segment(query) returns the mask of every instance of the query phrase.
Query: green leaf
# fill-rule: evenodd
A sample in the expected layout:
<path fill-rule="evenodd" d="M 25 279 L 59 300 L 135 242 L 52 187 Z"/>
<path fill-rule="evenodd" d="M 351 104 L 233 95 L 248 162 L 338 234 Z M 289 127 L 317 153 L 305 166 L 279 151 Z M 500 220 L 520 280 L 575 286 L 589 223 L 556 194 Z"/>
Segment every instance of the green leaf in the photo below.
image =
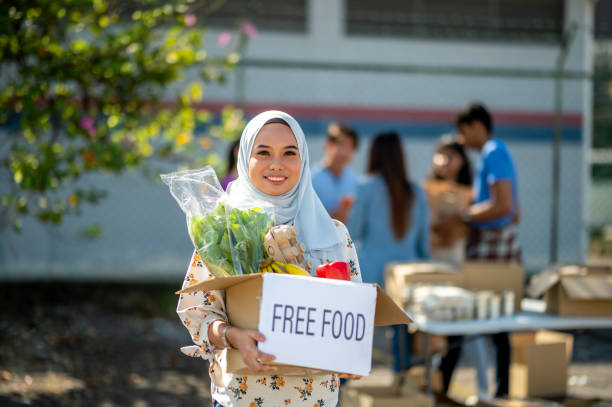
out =
<path fill-rule="evenodd" d="M 97 224 L 93 224 L 88 226 L 81 229 L 79 233 L 79 237 L 89 240 L 93 240 L 98 238 L 103 234 L 103 230 L 101 226 Z"/>
<path fill-rule="evenodd" d="M 214 122 L 210 112 L 194 110 L 193 103 L 204 101 L 206 83 L 219 81 L 244 50 L 243 43 L 216 60 L 208 58 L 202 46 L 205 28 L 200 26 L 184 27 L 185 16 L 195 2 L 191 0 L 167 3 L 137 2 L 130 6 L 131 16 L 117 24 L 116 5 L 105 0 L 73 0 L 51 3 L 46 0 L 33 0 L 20 5 L 7 4 L 5 31 L 0 36 L 0 69 L 6 73 L 0 93 L 0 122 L 7 127 L 6 145 L 0 154 L 0 168 L 10 174 L 8 190 L 16 192 L 3 196 L 2 203 L 7 210 L 46 223 L 60 223 L 69 215 L 77 215 L 82 205 L 99 203 L 104 194 L 72 191 L 85 173 L 120 173 L 133 169 L 147 170 L 161 159 L 173 164 L 193 166 L 211 163 L 220 168 L 225 164 L 212 147 L 216 138 L 235 138 L 243 123 L 241 114 L 222 113 L 220 122 L 206 128 L 206 134 L 202 134 L 198 124 Z M 196 71 L 211 72 L 192 83 L 184 79 Z M 188 142 L 176 145 L 179 134 Z"/>

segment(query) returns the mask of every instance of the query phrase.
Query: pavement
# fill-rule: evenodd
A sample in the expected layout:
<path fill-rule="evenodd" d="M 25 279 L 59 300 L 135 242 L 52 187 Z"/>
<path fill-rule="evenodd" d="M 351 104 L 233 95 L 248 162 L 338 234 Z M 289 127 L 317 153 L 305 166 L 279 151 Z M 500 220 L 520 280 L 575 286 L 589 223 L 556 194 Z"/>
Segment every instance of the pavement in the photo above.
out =
<path fill-rule="evenodd" d="M 190 343 L 190 338 L 175 313 L 176 297 L 173 292 L 177 287 L 160 285 L 82 284 L 2 284 L 0 288 L 0 407 L 22 406 L 165 407 L 210 406 L 210 385 L 207 372 L 207 363 L 200 359 L 186 357 L 179 352 L 179 347 Z M 570 396 L 601 399 L 612 403 L 612 330 L 577 332 L 574 337 L 574 350 L 568 378 L 568 392 Z M 383 383 L 393 377 L 384 330 L 377 330 L 374 353 L 374 370 L 361 382 Z M 466 361 L 461 361 L 451 384 L 450 395 L 459 401 L 464 402 L 476 393 L 474 372 Z M 489 372 L 492 384 L 493 368 Z"/>
<path fill-rule="evenodd" d="M 568 379 L 567 396 L 584 399 L 595 399 L 612 402 L 612 330 L 590 330 L 586 331 L 573 332 L 574 340 L 572 359 L 568 369 Z M 460 403 L 467 404 L 473 403 L 477 392 L 477 386 L 475 370 L 462 354 L 458 367 L 453 376 L 449 391 L 449 396 Z M 384 330 L 377 330 L 375 336 L 374 367 L 371 374 L 364 383 L 368 385 L 382 385 L 389 383 L 393 373 L 389 366 L 391 360 Z M 495 373 L 493 348 L 488 342 L 489 360 L 490 366 L 488 372 L 490 386 L 489 393 L 494 395 Z"/>

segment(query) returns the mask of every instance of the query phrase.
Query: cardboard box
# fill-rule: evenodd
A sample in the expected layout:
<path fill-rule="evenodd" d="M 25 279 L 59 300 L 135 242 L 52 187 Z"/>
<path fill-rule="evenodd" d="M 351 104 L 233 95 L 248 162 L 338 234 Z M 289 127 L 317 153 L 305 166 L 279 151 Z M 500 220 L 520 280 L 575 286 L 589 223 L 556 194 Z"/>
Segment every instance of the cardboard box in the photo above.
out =
<path fill-rule="evenodd" d="M 549 331 L 538 331 L 536 332 L 515 333 L 511 335 L 511 346 L 512 344 L 510 375 L 510 395 L 517 398 L 551 396 L 560 396 L 565 394 L 567 390 L 568 368 L 571 358 L 573 347 L 573 335 Z"/>
<path fill-rule="evenodd" d="M 407 373 L 407 377 L 418 384 L 419 389 L 426 390 L 426 379 L 425 374 L 426 370 L 424 366 L 414 366 L 409 369 Z M 430 374 L 430 384 L 432 391 L 439 394 L 443 393 L 443 379 L 441 371 L 439 369 L 432 367 Z"/>
<path fill-rule="evenodd" d="M 340 407 L 403 407 L 407 406 L 414 407 L 434 407 L 434 399 L 431 397 L 419 392 L 403 394 L 400 388 L 379 387 L 361 388 L 353 388 L 347 387 L 340 390 Z"/>
<path fill-rule="evenodd" d="M 528 289 L 528 295 L 535 297 L 543 295 L 546 303 L 546 312 L 562 316 L 612 317 L 612 269 L 605 267 L 592 267 L 573 265 L 548 269 L 532 277 Z"/>
<path fill-rule="evenodd" d="M 598 406 L 598 399 L 579 399 L 571 397 L 561 399 L 547 400 L 535 398 L 523 399 L 504 399 L 498 398 L 488 401 L 478 401 L 478 407 L 593 407 Z"/>
<path fill-rule="evenodd" d="M 435 352 L 437 353 L 445 350 L 447 346 L 447 337 L 442 335 L 429 334 L 425 334 L 422 332 L 418 331 L 412 334 L 412 357 L 425 357 L 425 341 L 427 340 L 428 350 L 430 354 Z"/>
<path fill-rule="evenodd" d="M 491 400 L 479 400 L 477 407 L 562 407 L 562 405 L 553 401 L 546 400 L 532 399 L 522 400 L 524 399 L 510 399 L 496 398 Z"/>
<path fill-rule="evenodd" d="M 560 402 L 564 407 L 591 407 L 600 404 L 600 400 L 592 398 L 588 399 L 584 399 L 572 397 L 568 397 Z M 612 406 L 612 402 L 610 402 L 608 407 Z M 604 406 L 599 406 L 602 407 Z"/>
<path fill-rule="evenodd" d="M 402 263 L 392 262 L 385 265 L 385 290 L 396 302 L 405 308 L 408 295 L 406 291 L 406 287 L 419 284 L 438 284 L 461 285 L 463 281 L 463 277 L 458 268 L 449 264 L 441 263 Z"/>
<path fill-rule="evenodd" d="M 277 374 L 307 375 L 320 372 L 337 372 L 367 375 L 371 368 L 372 345 L 374 326 L 379 326 L 410 323 L 411 319 L 377 285 L 302 276 L 268 273 L 210 279 L 183 289 L 178 293 L 187 293 L 202 290 L 225 290 L 227 315 L 231 324 L 238 327 L 259 330 L 267 339 L 258 345 L 262 352 L 273 354 L 276 358 L 274 365 L 279 367 Z M 229 350 L 227 354 L 227 372 L 242 374 L 249 372 L 238 351 Z"/>
<path fill-rule="evenodd" d="M 427 180 L 423 182 L 423 187 L 428 199 L 428 203 L 430 210 L 431 221 L 432 225 L 436 225 L 438 217 L 451 214 L 459 214 L 464 211 L 470 206 L 472 199 L 472 188 L 464 185 L 450 183 L 445 181 L 431 180 Z M 458 239 L 467 236 L 469 232 L 469 227 L 463 222 L 458 219 L 455 223 L 449 226 L 445 238 L 453 242 Z M 431 237 L 431 247 L 441 247 L 441 237 L 432 230 Z"/>
<path fill-rule="evenodd" d="M 357 380 L 348 380 L 342 390 L 349 388 L 361 391 L 381 394 L 400 393 L 404 396 L 415 394 L 420 392 L 420 386 L 418 382 L 411 377 L 404 375 L 400 375 L 386 367 L 376 367 L 372 369 L 372 374 Z"/>
<path fill-rule="evenodd" d="M 395 301 L 405 307 L 407 295 L 406 287 L 417 284 L 448 284 L 472 290 L 490 290 L 500 292 L 511 289 L 515 295 L 515 310 L 520 310 L 520 301 L 523 295 L 524 275 L 524 270 L 520 265 L 494 262 L 463 262 L 459 268 L 447 264 L 437 263 L 388 263 L 385 268 L 385 289 Z"/>

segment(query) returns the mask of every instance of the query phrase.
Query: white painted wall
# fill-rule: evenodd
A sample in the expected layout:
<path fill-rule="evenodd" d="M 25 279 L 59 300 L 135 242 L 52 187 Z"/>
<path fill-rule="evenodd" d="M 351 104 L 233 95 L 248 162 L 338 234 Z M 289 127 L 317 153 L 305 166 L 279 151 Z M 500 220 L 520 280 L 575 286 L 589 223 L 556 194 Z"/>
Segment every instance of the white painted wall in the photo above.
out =
<path fill-rule="evenodd" d="M 69 219 L 59 228 L 46 228 L 27 220 L 22 235 L 0 234 L 0 279 L 102 279 L 165 280 L 178 281 L 183 275 L 191 250 L 183 215 L 164 185 L 150 183 L 134 173 L 122 177 L 98 176 L 86 180 L 108 189 L 109 197 L 99 206 L 86 208 L 81 217 Z M 247 105 L 262 102 L 277 104 L 279 108 L 291 104 L 429 109 L 455 110 L 469 100 L 482 100 L 492 111 L 553 113 L 553 79 L 521 79 L 467 76 L 352 72 L 247 68 L 245 72 L 245 87 L 238 90 L 235 75 L 231 75 L 226 86 L 207 85 L 205 100 L 233 102 L 238 94 L 243 94 Z M 558 50 L 551 46 L 542 45 L 469 43 L 462 42 L 344 37 L 342 25 L 343 2 L 339 0 L 310 0 L 309 5 L 309 31 L 306 35 L 262 33 L 250 42 L 246 58 L 355 63 L 375 63 L 534 69 L 553 69 Z M 591 99 L 590 82 L 582 80 L 567 80 L 564 86 L 564 111 L 583 115 L 582 143 L 570 142 L 563 145 L 562 156 L 561 219 L 559 238 L 561 261 L 584 261 L 586 246 L 585 233 L 589 215 L 586 197 L 588 174 L 588 155 L 585 151 L 591 136 Z M 509 140 L 508 144 L 517 163 L 523 218 L 520 229 L 526 267 L 533 272 L 548 265 L 552 154 L 550 142 Z M 568 57 L 567 70 L 590 71 L 592 41 L 591 36 L 592 0 L 567 0 L 566 25 L 578 21 L 579 30 Z M 427 173 L 435 139 L 419 134 L 405 134 L 410 170 L 414 179 L 421 180 Z M 102 237 L 90 242 L 78 237 L 77 230 L 91 223 L 100 223 L 106 231 Z M 312 161 L 317 161 L 321 154 L 322 135 L 309 134 Z M 368 143 L 364 142 L 354 163 L 355 168 L 362 169 Z M 217 31 L 210 31 L 208 52 L 215 55 Z"/>

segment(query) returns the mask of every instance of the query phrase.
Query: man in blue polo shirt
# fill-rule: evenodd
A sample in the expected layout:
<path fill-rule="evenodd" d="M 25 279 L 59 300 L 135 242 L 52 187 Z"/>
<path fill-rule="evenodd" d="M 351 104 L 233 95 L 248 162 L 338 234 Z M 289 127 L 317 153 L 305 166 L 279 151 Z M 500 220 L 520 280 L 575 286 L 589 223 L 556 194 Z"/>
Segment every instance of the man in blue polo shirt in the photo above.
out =
<path fill-rule="evenodd" d="M 314 166 L 312 170 L 312 185 L 331 217 L 346 223 L 350 209 L 354 200 L 359 179 L 359 175 L 348 167 L 358 146 L 358 135 L 351 127 L 338 123 L 333 123 L 329 125 L 324 146 L 324 155 L 321 163 Z"/>
<path fill-rule="evenodd" d="M 473 185 L 473 203 L 461 216 L 462 220 L 470 225 L 471 231 L 466 250 L 466 260 L 492 261 L 512 263 L 521 263 L 521 249 L 516 228 L 519 218 L 519 203 L 517 189 L 517 174 L 513 159 L 505 143 L 493 135 L 493 124 L 491 116 L 483 104 L 472 103 L 463 108 L 457 115 L 456 124 L 461 139 L 466 147 L 481 151 Z M 510 357 L 510 347 L 508 334 L 504 332 L 492 335 L 493 342 L 497 350 L 497 389 L 496 396 L 506 396 L 508 392 Z"/>
<path fill-rule="evenodd" d="M 478 164 L 473 185 L 474 204 L 462 215 L 462 219 L 471 226 L 473 232 L 468 243 L 466 258 L 470 260 L 485 260 L 521 263 L 521 251 L 516 225 L 518 221 L 519 209 L 516 168 L 511 155 L 505 143 L 492 135 L 492 119 L 485 107 L 479 104 L 470 104 L 458 114 L 456 122 L 460 135 L 466 147 L 478 150 L 481 154 Z"/>

